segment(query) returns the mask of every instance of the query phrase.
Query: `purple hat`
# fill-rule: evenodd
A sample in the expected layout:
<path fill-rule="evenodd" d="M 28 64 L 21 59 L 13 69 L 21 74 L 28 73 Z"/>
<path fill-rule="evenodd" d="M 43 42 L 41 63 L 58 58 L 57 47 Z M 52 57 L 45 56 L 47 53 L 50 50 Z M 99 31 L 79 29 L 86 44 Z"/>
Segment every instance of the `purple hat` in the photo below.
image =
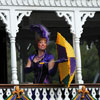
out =
<path fill-rule="evenodd" d="M 35 24 L 37 25 L 31 25 L 31 29 L 39 34 L 36 34 L 43 38 L 46 38 L 47 40 L 47 44 L 49 41 L 49 37 L 48 39 L 49 34 L 50 34 L 44 26 L 40 24 Z"/>

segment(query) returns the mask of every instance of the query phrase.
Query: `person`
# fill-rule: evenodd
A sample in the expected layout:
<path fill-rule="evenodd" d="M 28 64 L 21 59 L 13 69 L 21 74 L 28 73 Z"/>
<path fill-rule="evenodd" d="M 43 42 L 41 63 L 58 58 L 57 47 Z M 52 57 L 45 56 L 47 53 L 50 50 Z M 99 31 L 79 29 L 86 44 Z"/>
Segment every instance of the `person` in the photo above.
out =
<path fill-rule="evenodd" d="M 35 39 L 35 45 L 34 45 L 36 50 L 36 54 L 34 54 L 30 56 L 29 55 L 28 61 L 25 68 L 25 73 L 29 73 L 33 71 L 34 75 L 34 78 L 33 83 L 43 83 L 47 84 L 48 83 L 52 83 L 52 80 L 51 82 L 50 77 L 54 75 L 56 73 L 57 69 L 58 62 L 59 63 L 64 61 L 64 59 L 59 60 L 56 62 L 55 63 L 54 56 L 52 54 L 48 54 L 46 51 L 47 45 L 49 41 L 48 35 L 49 37 L 49 32 L 47 30 L 43 25 L 37 24 L 38 25 L 33 25 L 31 26 L 32 30 L 36 32 Z"/>

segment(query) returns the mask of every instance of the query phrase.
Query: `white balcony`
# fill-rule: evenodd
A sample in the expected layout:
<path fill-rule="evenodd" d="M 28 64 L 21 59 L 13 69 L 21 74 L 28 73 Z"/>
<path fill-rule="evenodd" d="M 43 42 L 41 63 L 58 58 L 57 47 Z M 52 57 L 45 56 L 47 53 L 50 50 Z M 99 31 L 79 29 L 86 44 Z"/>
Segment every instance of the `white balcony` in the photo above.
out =
<path fill-rule="evenodd" d="M 19 87 L 24 90 L 24 94 L 30 98 L 31 99 L 32 99 L 32 95 L 34 95 L 35 95 L 35 99 L 33 100 L 41 100 L 40 97 L 41 94 L 42 96 L 42 100 L 68 100 L 72 100 L 73 96 L 74 98 L 77 92 L 78 94 L 79 87 L 80 89 L 82 85 L 76 84 L 71 84 L 70 88 L 69 89 L 64 86 L 65 85 L 61 85 L 53 84 L 54 85 L 48 84 L 49 85 L 41 84 L 20 84 Z M 4 100 L 7 97 L 12 93 L 13 90 L 14 92 L 14 88 L 17 84 L 15 85 L 11 84 L 0 84 L 0 100 Z M 86 88 L 92 96 L 93 97 L 97 100 L 100 100 L 100 84 L 82 84 L 86 86 Z M 35 91 L 34 94 L 33 93 L 32 91 Z M 49 96 L 49 99 L 48 98 Z"/>

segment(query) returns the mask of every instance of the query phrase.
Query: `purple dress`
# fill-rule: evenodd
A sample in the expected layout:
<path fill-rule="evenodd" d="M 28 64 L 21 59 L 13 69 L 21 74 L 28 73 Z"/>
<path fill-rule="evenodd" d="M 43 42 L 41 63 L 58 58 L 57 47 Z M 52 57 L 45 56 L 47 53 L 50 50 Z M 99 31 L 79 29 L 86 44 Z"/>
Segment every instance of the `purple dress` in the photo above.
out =
<path fill-rule="evenodd" d="M 31 62 L 32 63 L 30 68 L 26 68 L 28 69 L 24 72 L 28 73 L 33 71 L 34 75 L 34 78 L 33 83 L 51 83 L 50 76 L 48 70 L 48 63 L 44 64 L 38 64 L 41 62 L 48 62 L 53 59 L 54 59 L 54 56 L 50 54 L 45 53 L 45 54 L 42 60 L 38 62 L 37 63 L 33 62 L 34 57 L 38 55 L 31 55 L 29 58 Z"/>

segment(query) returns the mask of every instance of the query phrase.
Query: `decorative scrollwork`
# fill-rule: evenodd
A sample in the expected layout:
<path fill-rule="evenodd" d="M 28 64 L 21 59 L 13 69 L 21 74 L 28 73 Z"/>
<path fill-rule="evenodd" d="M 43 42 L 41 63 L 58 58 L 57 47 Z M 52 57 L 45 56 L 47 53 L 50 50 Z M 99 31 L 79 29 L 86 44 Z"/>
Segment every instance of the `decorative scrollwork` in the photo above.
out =
<path fill-rule="evenodd" d="M 84 24 L 86 21 L 87 17 L 91 17 L 90 18 L 94 17 L 95 13 L 96 12 L 80 12 L 81 14 L 81 25 L 85 25 Z"/>
<path fill-rule="evenodd" d="M 18 32 L 19 29 L 18 24 L 23 20 L 21 19 L 25 16 L 30 16 L 30 15 L 32 11 L 17 11 L 16 13 L 17 17 L 16 15 L 17 19 L 17 23 L 15 24 L 17 24 L 17 28 L 16 31 Z"/>
<path fill-rule="evenodd" d="M 75 34 L 73 33 L 75 33 L 74 30 L 74 22 L 73 15 L 74 17 L 73 12 L 67 12 L 57 11 L 57 15 L 60 17 L 65 17 L 65 21 L 67 21 L 70 26 L 70 29 L 71 33 Z"/>
<path fill-rule="evenodd" d="M 19 5 L 17 6 L 21 5 L 25 5 L 29 6 L 27 5 L 41 6 L 67 6 L 78 7 L 80 6 L 85 7 L 83 6 L 88 7 L 92 7 L 90 6 L 95 7 L 96 7 L 100 6 L 100 0 L 0 0 L 0 5 Z"/>
<path fill-rule="evenodd" d="M 74 16 L 75 12 L 69 12 L 57 11 L 57 15 L 60 17 L 65 17 L 65 22 L 66 20 L 71 27 L 70 28 L 71 33 L 75 34 L 75 19 L 76 21 L 75 16 L 77 18 L 78 17 L 79 19 L 76 19 L 80 22 L 76 24 L 80 24 L 78 25 L 79 27 L 78 31 L 79 29 L 78 34 L 81 34 L 83 31 L 83 27 L 82 27 L 86 21 L 87 17 L 91 17 L 90 18 L 94 17 L 95 12 L 79 12 L 75 15 Z M 78 15 L 78 14 L 79 14 L 80 15 Z"/>
<path fill-rule="evenodd" d="M 0 11 L 0 18 L 6 26 L 6 30 L 9 34 L 10 32 L 9 19 L 9 12 L 7 11 Z"/>

